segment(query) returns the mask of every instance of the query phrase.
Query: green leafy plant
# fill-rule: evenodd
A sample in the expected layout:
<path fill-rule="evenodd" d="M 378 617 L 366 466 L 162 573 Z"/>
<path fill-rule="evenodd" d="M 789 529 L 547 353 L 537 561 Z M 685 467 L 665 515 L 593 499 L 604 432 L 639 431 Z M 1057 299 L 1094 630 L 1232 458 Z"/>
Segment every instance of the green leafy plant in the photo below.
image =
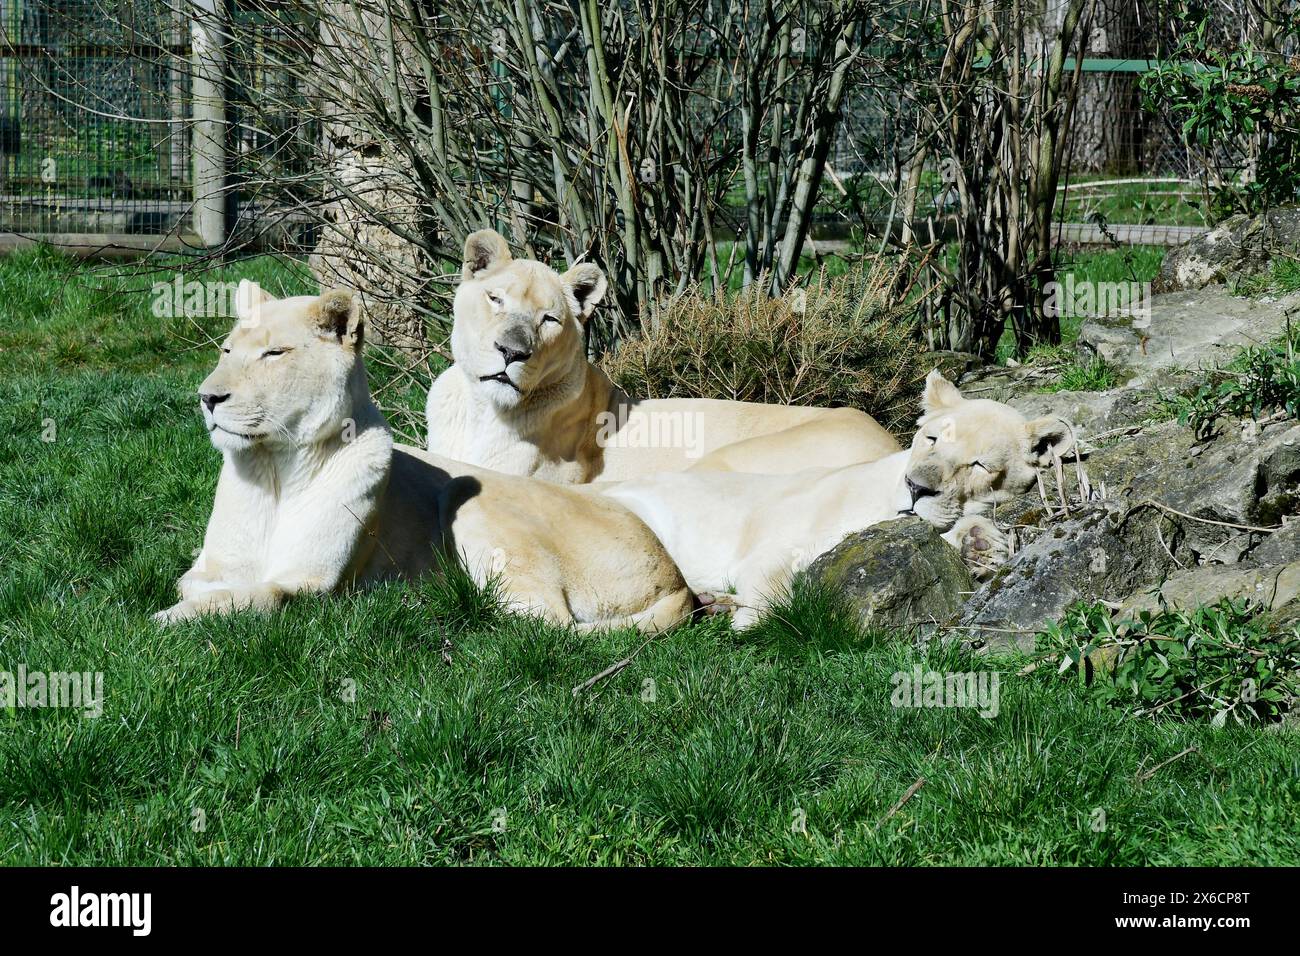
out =
<path fill-rule="evenodd" d="M 1230 49 L 1219 48 L 1208 17 L 1197 20 L 1184 15 L 1182 35 L 1166 59 L 1139 78 L 1147 108 L 1168 112 L 1180 123 L 1183 136 L 1200 150 L 1206 166 L 1208 213 L 1217 221 L 1237 213 L 1256 214 L 1272 207 L 1296 202 L 1300 171 L 1300 68 L 1277 52 L 1258 48 L 1248 42 Z M 1296 14 L 1287 12 L 1293 34 Z"/>
<path fill-rule="evenodd" d="M 1228 366 L 1216 372 L 1190 395 L 1172 399 L 1179 422 L 1192 428 L 1199 438 L 1208 437 L 1220 418 L 1248 415 L 1257 420 L 1267 413 L 1284 412 L 1290 417 L 1300 416 L 1300 364 L 1295 353 L 1295 338 L 1289 334 L 1281 343 L 1246 348 Z"/>
<path fill-rule="evenodd" d="M 1166 608 L 1140 611 L 1135 617 L 1116 618 L 1100 603 L 1076 605 L 1038 637 L 1039 650 L 1061 656 L 1061 675 L 1073 671 L 1097 699 L 1147 715 L 1166 715 L 1198 720 L 1208 718 L 1213 726 L 1223 726 L 1230 717 L 1238 723 L 1278 720 L 1300 693 L 1300 627 L 1274 632 L 1244 601 L 1225 601 L 1186 612 Z"/>

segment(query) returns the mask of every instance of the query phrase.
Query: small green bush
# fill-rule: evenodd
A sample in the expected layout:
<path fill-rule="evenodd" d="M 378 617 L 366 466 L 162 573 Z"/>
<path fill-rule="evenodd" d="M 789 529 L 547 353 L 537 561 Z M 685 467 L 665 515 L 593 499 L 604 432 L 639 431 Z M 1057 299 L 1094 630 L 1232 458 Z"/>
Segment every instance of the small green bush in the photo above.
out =
<path fill-rule="evenodd" d="M 896 292 L 899 276 L 894 268 L 878 264 L 831 278 L 824 273 L 779 297 L 765 293 L 762 280 L 733 295 L 687 292 L 662 306 L 651 329 L 625 342 L 601 363 L 613 380 L 632 395 L 649 398 L 696 397 L 824 407 L 855 407 L 873 416 L 887 428 L 896 427 L 915 417 L 920 384 L 928 370 L 922 360 L 923 347 L 916 333 L 915 306 Z"/>
<path fill-rule="evenodd" d="M 1294 338 L 1289 336 L 1282 342 L 1268 345 L 1247 347 L 1225 368 L 1214 373 L 1190 395 L 1174 398 L 1171 403 L 1180 423 L 1191 427 L 1199 438 L 1209 437 L 1220 418 L 1248 415 L 1255 419 L 1283 410 L 1290 418 L 1300 416 L 1300 361 L 1296 358 Z"/>
<path fill-rule="evenodd" d="M 1300 626 L 1284 631 L 1270 631 L 1244 601 L 1225 601 L 1188 612 L 1167 609 L 1140 612 L 1135 618 L 1114 619 L 1103 604 L 1078 604 L 1038 637 L 1039 650 L 1061 655 L 1061 674 L 1073 670 L 1083 682 L 1091 672 L 1090 692 L 1104 702 L 1135 709 L 1138 713 L 1210 720 L 1213 726 L 1222 726 L 1230 716 L 1239 723 L 1276 721 L 1300 694 Z"/>
<path fill-rule="evenodd" d="M 1182 135 L 1202 152 L 1209 192 L 1209 215 L 1216 222 L 1236 213 L 1257 214 L 1273 207 L 1295 203 L 1300 172 L 1300 70 L 1294 61 L 1272 50 L 1256 48 L 1250 43 L 1223 49 L 1209 18 L 1201 11 L 1188 11 L 1178 17 L 1181 22 L 1180 38 L 1164 60 L 1138 78 L 1147 108 L 1167 112 L 1180 124 Z M 1295 29 L 1295 14 L 1287 13 L 1288 28 Z M 1240 175 L 1254 160 L 1254 176 Z M 1248 144 L 1260 143 L 1254 156 Z"/>

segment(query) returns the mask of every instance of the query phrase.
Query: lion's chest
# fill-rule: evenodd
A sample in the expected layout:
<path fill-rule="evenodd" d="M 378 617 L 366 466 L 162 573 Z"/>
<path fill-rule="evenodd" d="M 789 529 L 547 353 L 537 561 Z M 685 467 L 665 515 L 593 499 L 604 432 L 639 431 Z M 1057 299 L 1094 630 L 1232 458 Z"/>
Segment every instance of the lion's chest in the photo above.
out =
<path fill-rule="evenodd" d="M 533 477 L 558 483 L 582 483 L 592 480 L 599 468 L 599 463 L 582 449 L 575 449 L 572 442 L 557 442 L 531 436 L 521 436 L 517 430 L 510 429 L 485 415 L 464 437 L 457 454 L 448 455 L 470 464 L 507 474 Z"/>
<path fill-rule="evenodd" d="M 272 494 L 263 488 L 224 474 L 219 482 L 213 510 L 204 540 L 203 555 L 211 573 L 223 581 L 233 583 L 262 581 L 276 561 L 277 541 L 285 540 L 285 532 L 308 519 L 297 497 Z"/>

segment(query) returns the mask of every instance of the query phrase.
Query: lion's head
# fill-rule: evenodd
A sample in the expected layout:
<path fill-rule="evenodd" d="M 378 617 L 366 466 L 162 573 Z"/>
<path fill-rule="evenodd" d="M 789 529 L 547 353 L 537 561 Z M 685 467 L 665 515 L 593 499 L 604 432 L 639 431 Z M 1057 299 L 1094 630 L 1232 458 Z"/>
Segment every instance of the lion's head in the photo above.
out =
<path fill-rule="evenodd" d="M 1030 420 L 1010 406 L 995 401 L 968 399 L 936 369 L 928 375 L 922 400 L 923 412 L 908 457 L 902 507 L 943 529 L 951 528 L 963 515 L 978 514 L 1033 487 L 1038 469 L 1073 448 L 1070 424 L 1058 418 L 1046 417 Z"/>
<path fill-rule="evenodd" d="M 361 355 L 363 326 L 352 292 L 338 289 L 322 295 L 275 299 L 244 279 L 236 296 L 237 325 L 222 343 L 218 365 L 199 387 L 201 412 L 213 444 L 220 450 L 243 451 L 256 447 L 303 446 L 337 436 L 366 388 Z"/>
<path fill-rule="evenodd" d="M 584 326 L 608 287 L 603 273 L 595 264 L 581 263 L 561 275 L 538 261 L 513 259 L 504 239 L 491 229 L 474 233 L 465 242 L 463 280 L 455 293 L 452 355 L 479 394 L 485 395 L 498 407 L 506 410 L 537 399 L 562 398 L 569 389 L 581 389 L 586 361 L 583 337 Z"/>

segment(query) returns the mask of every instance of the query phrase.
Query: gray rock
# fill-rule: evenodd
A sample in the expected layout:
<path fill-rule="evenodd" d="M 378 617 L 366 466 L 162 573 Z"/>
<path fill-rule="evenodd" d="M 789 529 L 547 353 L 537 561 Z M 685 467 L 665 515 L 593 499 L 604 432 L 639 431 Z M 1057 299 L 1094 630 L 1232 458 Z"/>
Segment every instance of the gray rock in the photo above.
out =
<path fill-rule="evenodd" d="M 1295 629 L 1300 628 L 1300 598 L 1295 598 L 1285 603 L 1280 604 L 1265 616 L 1264 621 L 1267 628 L 1274 633 L 1288 633 Z"/>
<path fill-rule="evenodd" d="M 1085 462 L 1093 487 L 1105 485 L 1107 500 L 1074 507 L 1071 517 L 1052 517 L 1035 491 L 998 508 L 994 517 L 1001 526 L 1016 526 L 1022 546 L 1009 563 L 966 603 L 959 622 L 975 639 L 999 647 L 1013 642 L 1028 648 L 1033 634 L 1014 632 L 1038 630 L 1077 600 L 1125 601 L 1191 568 L 1196 586 L 1225 574 L 1223 588 L 1235 588 L 1228 575 L 1239 571 L 1252 589 L 1257 578 L 1244 570 L 1296 562 L 1300 531 L 1289 529 L 1271 534 L 1232 526 L 1273 527 L 1300 504 L 1300 425 L 1286 421 L 1244 436 L 1236 427 L 1199 444 L 1189 429 L 1170 422 L 1091 453 Z M 1075 492 L 1072 466 L 1066 465 L 1067 489 Z M 1055 501 L 1055 480 L 1046 478 L 1050 497 Z"/>
<path fill-rule="evenodd" d="M 1201 567 L 1173 574 L 1159 586 L 1132 595 L 1122 603 L 1120 614 L 1134 614 L 1143 610 L 1158 610 L 1162 603 L 1176 610 L 1189 610 L 1199 606 L 1216 604 L 1223 599 L 1244 599 L 1259 610 L 1274 610 L 1300 598 L 1300 561 L 1284 565 L 1261 567 L 1226 566 L 1220 565 Z"/>
<path fill-rule="evenodd" d="M 906 517 L 872 526 L 845 538 L 839 545 L 817 558 L 806 572 L 811 579 L 841 590 L 866 624 L 876 627 L 928 630 L 951 619 L 975 585 L 957 550 L 943 540 L 935 528 L 919 518 Z"/>
<path fill-rule="evenodd" d="M 1207 233 L 1167 252 L 1156 285 L 1158 291 L 1197 290 L 1211 284 L 1225 282 L 1230 278 L 1251 275 L 1264 271 L 1280 251 L 1300 252 L 1300 209 L 1279 208 L 1254 218 L 1243 215 L 1231 217 Z"/>
<path fill-rule="evenodd" d="M 1253 565 L 1268 565 L 1288 563 L 1300 560 L 1300 520 L 1293 520 L 1281 530 L 1264 537 L 1260 544 L 1249 552 L 1248 561 Z"/>
<path fill-rule="evenodd" d="M 1168 422 L 1091 452 L 1085 457 L 1088 476 L 1095 489 L 1105 488 L 1107 502 L 1118 509 L 1146 511 L 1160 519 L 1140 525 L 1157 537 L 1150 544 L 1188 568 L 1208 563 L 1230 564 L 1245 560 L 1255 564 L 1282 564 L 1300 558 L 1300 533 L 1289 529 L 1276 535 L 1235 526 L 1273 528 L 1284 516 L 1297 513 L 1300 502 L 1300 425 L 1290 421 L 1263 428 L 1248 442 L 1235 426 L 1211 441 L 1198 442 L 1189 428 Z M 1035 490 L 999 507 L 993 515 L 999 526 L 1016 526 L 1022 543 L 1031 543 L 1048 531 L 1056 533 L 1063 524 L 1046 521 L 1049 511 Z M 1067 491 L 1077 496 L 1073 466 L 1066 463 Z M 1057 497 L 1055 478 L 1049 474 L 1044 478 L 1053 505 Z"/>
<path fill-rule="evenodd" d="M 1234 426 L 1213 441 L 1193 445 L 1180 455 L 1178 449 L 1189 439 L 1173 435 L 1162 450 L 1145 449 L 1146 463 L 1125 479 L 1118 458 L 1124 454 L 1122 445 L 1108 452 L 1102 461 L 1089 461 L 1089 475 L 1106 477 L 1111 497 L 1134 503 L 1152 501 L 1200 520 L 1193 520 L 1165 512 L 1169 520 L 1184 529 L 1184 551 L 1178 555 L 1188 566 L 1201 563 L 1236 563 L 1265 542 L 1266 533 L 1254 532 L 1230 525 L 1271 528 L 1279 524 L 1283 515 L 1295 514 L 1300 495 L 1300 425 L 1290 422 L 1267 427 L 1246 441 Z M 1173 427 L 1186 434 L 1189 429 Z"/>
<path fill-rule="evenodd" d="M 1176 525 L 1158 533 L 1156 528 L 1165 517 L 1152 509 L 1132 510 L 1120 502 L 1093 503 L 1068 519 L 1058 520 L 1012 557 L 1011 561 L 968 600 L 957 622 L 970 643 L 996 648 L 1015 646 L 1032 650 L 1035 633 L 1049 622 L 1058 619 L 1072 603 L 1082 600 L 1122 600 L 1140 589 L 1160 582 L 1177 566 L 1174 557 L 1181 543 L 1181 532 Z"/>
<path fill-rule="evenodd" d="M 1009 397 L 1006 402 L 1028 417 L 1055 416 L 1071 422 L 1076 428 L 1077 437 L 1083 439 L 1129 425 L 1147 422 L 1156 415 L 1160 403 L 1158 394 L 1148 388 L 1122 388 L 1102 392 L 1064 391 L 1049 393 L 1032 393 Z"/>
<path fill-rule="evenodd" d="M 1098 448 L 1090 448 L 1085 455 L 1086 470 L 1093 486 L 1099 490 L 1104 487 L 1108 498 L 1131 502 L 1147 496 L 1166 479 L 1171 469 L 1187 466 L 1194 458 L 1190 451 L 1198 445 L 1190 430 L 1171 422 L 1153 426 L 1137 434 L 1112 441 Z M 993 516 L 999 525 L 1017 525 L 1031 539 L 1034 535 L 1034 527 L 1042 523 L 1048 513 L 1036 489 L 996 508 Z M 1067 493 L 1077 497 L 1078 492 L 1073 462 L 1064 464 Z M 1058 497 L 1055 478 L 1050 472 L 1044 472 L 1044 481 L 1054 506 Z M 1085 432 L 1079 436 L 1086 442 Z"/>
<path fill-rule="evenodd" d="M 1132 385 L 1159 382 L 1159 373 L 1174 369 L 1212 368 L 1229 362 L 1243 346 L 1263 343 L 1281 336 L 1287 327 L 1286 312 L 1300 304 L 1300 296 L 1293 295 L 1272 303 L 1232 296 L 1222 289 L 1152 296 L 1148 316 L 1119 315 L 1087 320 L 1080 326 L 1079 347 L 1083 353 L 1096 355 L 1120 369 Z"/>

